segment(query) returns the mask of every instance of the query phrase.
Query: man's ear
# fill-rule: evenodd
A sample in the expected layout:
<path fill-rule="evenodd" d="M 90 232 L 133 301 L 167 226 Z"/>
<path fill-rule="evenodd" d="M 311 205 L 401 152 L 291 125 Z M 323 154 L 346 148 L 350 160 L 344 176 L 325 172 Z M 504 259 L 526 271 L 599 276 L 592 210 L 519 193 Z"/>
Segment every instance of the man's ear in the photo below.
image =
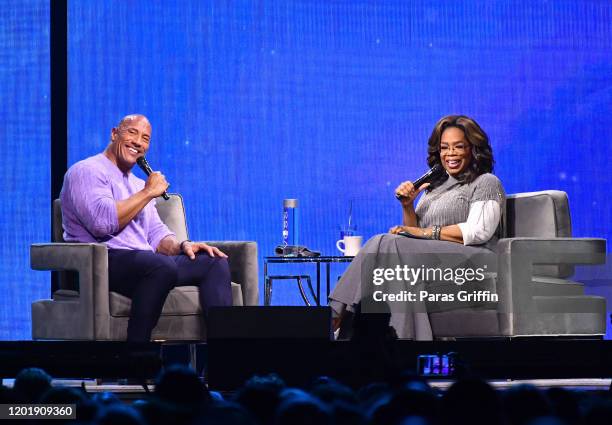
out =
<path fill-rule="evenodd" d="M 118 130 L 115 126 L 111 131 L 111 142 L 115 142 L 116 137 L 118 133 Z"/>

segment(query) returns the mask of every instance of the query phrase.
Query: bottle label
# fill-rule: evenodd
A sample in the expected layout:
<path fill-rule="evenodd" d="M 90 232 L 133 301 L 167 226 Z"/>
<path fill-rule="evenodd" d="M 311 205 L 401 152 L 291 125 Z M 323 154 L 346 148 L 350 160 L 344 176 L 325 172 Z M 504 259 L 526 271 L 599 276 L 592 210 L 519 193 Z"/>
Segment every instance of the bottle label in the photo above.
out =
<path fill-rule="evenodd" d="M 289 213 L 287 208 L 283 208 L 283 246 L 287 246 L 289 241 Z"/>

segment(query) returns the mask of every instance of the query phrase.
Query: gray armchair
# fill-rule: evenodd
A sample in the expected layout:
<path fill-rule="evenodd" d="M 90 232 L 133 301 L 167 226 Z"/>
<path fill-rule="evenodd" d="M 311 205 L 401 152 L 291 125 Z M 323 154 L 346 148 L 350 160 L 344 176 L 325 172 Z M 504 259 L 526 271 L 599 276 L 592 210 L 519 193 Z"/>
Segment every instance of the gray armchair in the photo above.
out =
<path fill-rule="evenodd" d="M 52 299 L 34 301 L 32 305 L 32 339 L 91 340 L 125 340 L 127 336 L 127 325 L 131 304 L 130 299 L 108 289 L 108 261 L 106 245 L 98 243 L 63 243 L 60 200 L 55 200 L 53 204 L 53 243 L 35 244 L 31 245 L 31 267 L 36 270 L 59 270 L 59 289 L 52 294 Z M 152 338 L 158 340 L 201 340 L 206 338 L 206 331 L 198 298 L 198 288 L 194 286 L 181 286 L 173 289 L 168 296 L 158 323 L 152 334 Z M 257 246 L 255 242 L 225 242 L 206 242 L 218 247 L 228 255 L 232 278 L 233 305 L 258 305 L 258 267 Z M 187 239 L 188 235 L 182 196 L 170 193 L 170 201 L 157 201 L 157 209 L 162 220 L 177 236 L 179 240 Z M 72 282 L 68 271 L 77 271 L 78 281 Z"/>
<path fill-rule="evenodd" d="M 585 295 L 584 284 L 570 280 L 576 264 L 603 264 L 606 257 L 606 240 L 598 238 L 572 238 L 570 216 L 567 193 L 559 191 L 543 191 L 510 195 L 507 200 L 506 221 L 507 237 L 499 241 L 497 248 L 497 273 L 488 283 L 490 289 L 499 295 L 499 304 L 495 307 L 473 308 L 431 313 L 430 320 L 435 338 L 496 336 L 509 337 L 534 336 L 567 336 L 602 337 L 606 332 L 606 300 L 602 297 Z"/>

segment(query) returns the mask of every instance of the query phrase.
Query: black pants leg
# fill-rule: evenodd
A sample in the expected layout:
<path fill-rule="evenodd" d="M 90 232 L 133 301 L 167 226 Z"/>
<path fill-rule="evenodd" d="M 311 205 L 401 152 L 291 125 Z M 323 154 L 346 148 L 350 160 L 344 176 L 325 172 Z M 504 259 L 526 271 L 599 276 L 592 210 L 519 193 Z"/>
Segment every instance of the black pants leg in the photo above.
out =
<path fill-rule="evenodd" d="M 174 287 L 180 285 L 197 285 L 200 289 L 200 301 L 205 313 L 210 306 L 232 305 L 229 267 L 226 259 L 210 257 L 206 254 L 197 255 L 194 261 L 183 255 L 169 256 L 148 251 L 126 250 L 109 250 L 109 286 L 111 290 L 131 298 L 132 304 L 128 328 L 128 341 L 149 341 L 153 330 L 159 318 L 168 293 Z"/>
<path fill-rule="evenodd" d="M 199 287 L 200 304 L 206 317 L 208 308 L 214 306 L 232 306 L 231 279 L 231 275 L 227 258 L 211 257 L 204 253 L 198 253 L 193 261 L 184 255 L 172 256 L 178 269 L 178 284 L 175 286 L 194 285 Z"/>

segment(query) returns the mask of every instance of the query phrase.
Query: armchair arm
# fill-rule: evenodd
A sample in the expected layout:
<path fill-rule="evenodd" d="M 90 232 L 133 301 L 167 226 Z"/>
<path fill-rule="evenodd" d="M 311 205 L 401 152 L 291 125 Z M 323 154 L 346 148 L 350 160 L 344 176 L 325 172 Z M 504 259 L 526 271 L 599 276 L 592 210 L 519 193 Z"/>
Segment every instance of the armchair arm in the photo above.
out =
<path fill-rule="evenodd" d="M 207 241 L 206 243 L 219 249 L 229 256 L 229 263 L 232 277 L 232 281 L 241 285 L 244 303 L 245 306 L 251 306 L 258 305 L 259 296 L 258 275 L 258 261 L 257 246 L 256 242 L 242 241 Z"/>
<path fill-rule="evenodd" d="M 600 238 L 544 238 L 522 237 L 516 237 L 514 238 L 505 238 L 498 241 L 497 249 L 498 255 L 503 256 L 511 255 L 518 252 L 528 252 L 533 264 L 601 264 L 605 262 L 606 248 L 606 239 Z"/>
<path fill-rule="evenodd" d="M 605 262 L 606 252 L 606 240 L 599 238 L 536 238 L 521 237 L 501 239 L 497 244 L 498 259 L 498 266 L 497 291 L 501 302 L 500 308 L 505 313 L 531 313 L 535 312 L 532 287 L 533 271 L 534 265 L 545 264 L 601 264 Z"/>
<path fill-rule="evenodd" d="M 45 243 L 31 245 L 30 250 L 31 267 L 35 270 L 74 270 L 78 272 L 79 290 L 79 303 L 80 317 L 83 318 L 83 323 L 74 323 L 85 333 L 93 338 L 95 326 L 95 318 L 99 316 L 106 318 L 110 313 L 109 307 L 108 268 L 108 255 L 106 245 L 97 243 Z"/>

